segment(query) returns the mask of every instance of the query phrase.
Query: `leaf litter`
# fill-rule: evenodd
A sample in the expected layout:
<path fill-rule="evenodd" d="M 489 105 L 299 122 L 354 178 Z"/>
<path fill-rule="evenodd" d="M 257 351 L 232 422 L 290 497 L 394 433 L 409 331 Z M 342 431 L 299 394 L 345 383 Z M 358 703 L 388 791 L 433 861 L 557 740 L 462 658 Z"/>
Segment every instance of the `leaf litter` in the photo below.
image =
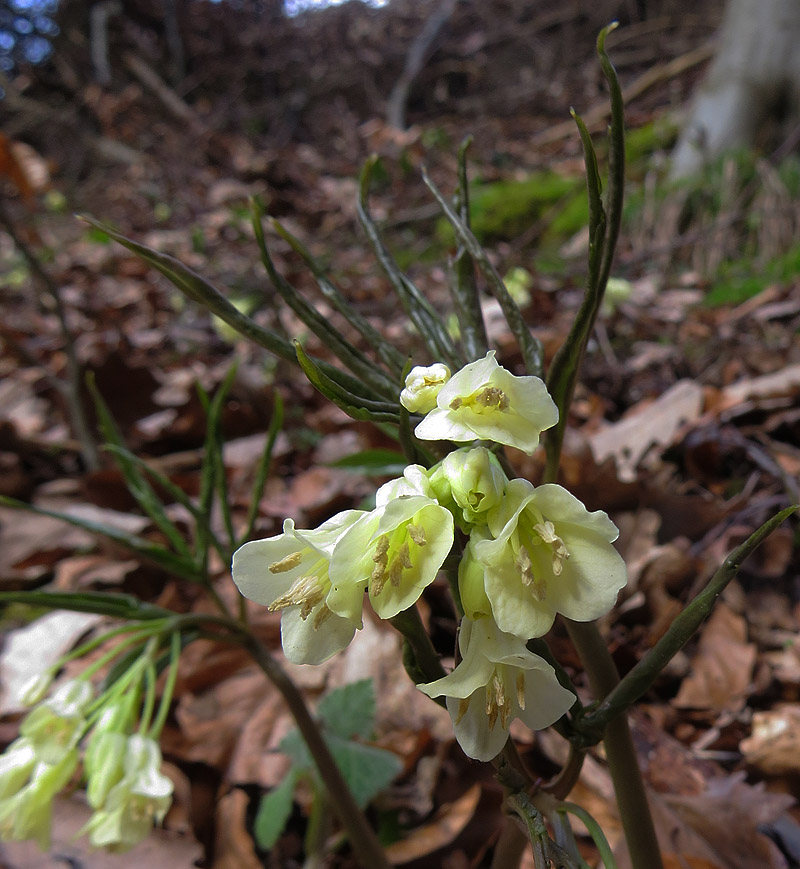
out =
<path fill-rule="evenodd" d="M 771 285 L 743 304 L 706 308 L 704 279 L 688 270 L 666 287 L 659 267 L 632 274 L 633 295 L 607 316 L 590 348 L 584 383 L 578 389 L 563 462 L 564 480 L 591 509 L 607 509 L 618 523 L 632 578 L 615 612 L 603 625 L 622 671 L 639 660 L 730 549 L 787 498 L 796 500 L 800 458 L 800 395 L 797 284 Z M 271 363 L 200 312 L 177 303 L 171 290 L 126 252 L 91 241 L 68 219 L 42 214 L 37 232 L 59 252 L 51 266 L 75 317 L 81 366 L 93 370 L 130 447 L 190 495 L 199 492 L 204 418 L 193 385 L 216 386 L 235 357 L 240 369 L 225 411 L 225 466 L 237 520 L 241 520 L 270 415 L 274 388 L 292 400 L 254 531 L 261 536 L 278 533 L 283 515 L 310 526 L 339 509 L 359 506 L 374 488 L 375 476 L 326 466 L 354 453 L 393 446 L 389 438 L 328 406 L 284 363 Z M 668 867 L 751 869 L 800 865 L 787 843 L 796 835 L 800 789 L 800 594 L 796 534 L 783 528 L 750 560 L 704 627 L 637 706 L 632 721 Z M 90 173 L 82 193 L 92 208 L 211 277 L 265 323 L 296 333 L 294 319 L 277 313 L 255 263 L 251 232 L 242 208 L 247 195 L 267 194 L 271 210 L 333 268 L 371 321 L 405 351 L 415 340 L 402 325 L 354 229 L 352 180 L 365 153 L 376 148 L 386 157 L 387 189 L 376 194 L 375 211 L 404 232 L 397 191 L 406 188 L 412 212 L 426 201 L 394 169 L 401 158 L 417 168 L 425 155 L 435 176 L 454 177 L 448 149 L 424 149 L 424 123 L 399 136 L 374 117 L 347 133 L 317 89 L 308 116 L 319 138 L 287 145 L 280 132 L 261 150 L 239 132 L 226 133 L 230 160 L 222 165 L 186 166 L 187 133 L 134 93 L 94 95 L 110 132 L 136 145 L 154 115 L 164 138 L 159 159 Z M 176 780 L 176 804 L 161 832 L 130 854 L 131 865 L 193 865 L 201 856 L 212 867 L 294 866 L 302 862 L 303 817 L 298 805 L 272 856 L 258 852 L 251 832 L 259 797 L 281 781 L 288 760 L 276 749 L 294 723 L 243 653 L 202 640 L 187 649 L 163 746 Z M 289 667 L 313 706 L 332 688 L 373 677 L 379 697 L 374 741 L 403 759 L 403 772 L 375 804 L 401 831 L 389 852 L 395 864 L 418 867 L 477 866 L 500 826 L 500 789 L 454 745 L 447 715 L 415 690 L 398 663 L 399 640 L 385 625 L 368 621 L 350 649 L 320 668 Z M 0 405 L 0 490 L 146 535 L 155 533 L 150 521 L 138 514 L 111 464 L 86 476 L 53 380 L 65 376 L 57 322 L 22 293 L 11 294 L 2 334 Z M 187 586 L 68 525 L 4 509 L 0 510 L 0 581 L 4 587 L 135 591 L 185 613 L 203 606 Z M 490 181 L 505 158 L 577 166 L 575 142 L 557 138 L 537 156 L 530 156 L 530 133 L 551 126 L 555 117 L 488 114 L 486 95 L 476 99 L 485 132 L 476 138 L 475 161 Z M 581 285 L 574 272 L 558 279 L 537 270 L 526 311 L 551 354 L 562 340 Z M 589 809 L 620 849 L 621 833 L 602 751 L 594 750 L 572 797 Z M 585 58 L 553 76 L 553 88 L 591 104 L 593 24 L 568 44 Z M 13 657 L 15 632 L 45 630 L 53 618 L 66 648 L 91 624 L 48 615 L 25 626 L 30 613 L 7 613 L 5 656 Z M 59 803 L 55 813 L 58 855 L 99 866 L 70 839 L 84 808 L 77 794 Z M 547 778 L 563 759 L 549 733 L 520 742 L 528 766 Z M 425 615 L 443 652 L 452 649 L 453 621 L 434 586 Z M 279 654 L 279 618 L 251 606 L 253 628 Z M 315 294 L 310 278 L 278 241 L 275 262 L 302 290 Z M 147 184 L 179 209 L 170 225 L 155 229 Z M 3 845 L 3 859 L 8 865 L 54 866 L 24 845 Z M 424 272 L 412 262 L 415 276 L 437 304 L 444 304 L 442 268 Z M 440 135 L 456 142 L 477 118 L 452 115 L 437 120 Z M 586 688 L 576 657 L 557 628 L 552 640 L 582 691 Z M 628 108 L 635 121 L 647 122 L 660 111 L 655 93 Z M 456 46 L 472 46 L 480 31 L 459 17 L 454 29 Z M 236 604 L 226 565 L 218 564 L 220 595 Z M 541 43 L 557 56 L 564 33 L 542 31 Z M 537 457 L 519 465 L 534 482 L 543 471 Z M 5 708 L 1 734 L 11 739 L 17 714 Z M 690 38 L 689 25 L 666 31 L 680 47 Z M 513 242 L 499 242 L 498 262 L 515 255 Z M 506 335 L 495 337 L 513 366 L 515 352 Z M 580 840 L 588 861 L 597 859 L 587 839 Z M 348 857 L 338 853 L 331 864 L 348 869 Z M 438 58 L 427 72 L 435 82 Z"/>

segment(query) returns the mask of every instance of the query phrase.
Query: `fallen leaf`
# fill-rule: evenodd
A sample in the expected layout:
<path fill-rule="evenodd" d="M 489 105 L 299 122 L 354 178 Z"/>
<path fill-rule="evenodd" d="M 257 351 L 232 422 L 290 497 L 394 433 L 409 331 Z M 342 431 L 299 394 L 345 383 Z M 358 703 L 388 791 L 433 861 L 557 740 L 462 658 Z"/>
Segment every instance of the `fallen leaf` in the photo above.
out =
<path fill-rule="evenodd" d="M 598 464 L 611 455 L 615 459 L 620 481 L 632 481 L 636 479 L 636 469 L 652 445 L 663 447 L 671 444 L 681 425 L 698 418 L 702 412 L 704 399 L 702 387 L 693 380 L 680 380 L 654 401 L 644 406 L 640 405 L 618 422 L 607 426 L 589 437 L 591 447 Z"/>
<path fill-rule="evenodd" d="M 246 815 L 250 801 L 248 796 L 242 789 L 233 789 L 219 800 L 216 813 L 216 824 L 217 834 L 215 842 L 216 847 L 212 869 L 262 869 L 263 864 L 256 854 L 252 837 L 246 829 Z"/>
<path fill-rule="evenodd" d="M 21 701 L 22 693 L 31 678 L 42 673 L 75 645 L 76 641 L 92 627 L 104 618 L 100 615 L 59 610 L 45 614 L 27 626 L 6 634 L 4 647 L 0 659 L 0 681 L 2 688 L 0 703 L 0 716 L 18 712 L 25 708 Z"/>
<path fill-rule="evenodd" d="M 756 656 L 756 646 L 746 642 L 747 629 L 745 620 L 720 601 L 703 629 L 689 675 L 683 681 L 677 696 L 672 702 L 675 707 L 717 710 L 737 710 L 745 704 Z"/>
<path fill-rule="evenodd" d="M 749 765 L 768 775 L 797 774 L 800 770 L 800 705 L 793 704 L 763 712 L 756 712 L 753 716 L 752 734 L 740 743 L 740 749 Z"/>
<path fill-rule="evenodd" d="M 473 816 L 481 798 L 481 786 L 477 783 L 471 787 L 458 799 L 441 807 L 432 822 L 416 828 L 405 838 L 386 847 L 386 856 L 392 865 L 400 865 L 428 855 L 449 844 L 462 832 Z"/>

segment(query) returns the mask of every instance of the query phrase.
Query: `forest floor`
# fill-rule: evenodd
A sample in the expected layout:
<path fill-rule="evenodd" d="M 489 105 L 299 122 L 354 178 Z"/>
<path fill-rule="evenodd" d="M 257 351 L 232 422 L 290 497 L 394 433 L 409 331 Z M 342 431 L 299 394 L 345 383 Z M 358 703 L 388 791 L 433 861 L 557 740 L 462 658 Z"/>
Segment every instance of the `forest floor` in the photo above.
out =
<path fill-rule="evenodd" d="M 352 91 L 358 76 L 314 74 L 303 109 L 287 129 L 270 114 L 239 119 L 232 107 L 250 84 L 237 72 L 230 92 L 204 101 L 160 83 L 161 95 L 146 88 L 127 64 L 128 81 L 80 91 L 99 126 L 82 143 L 119 142 L 132 152 L 124 163 L 75 153 L 40 130 L 17 138 L 35 144 L 14 152 L 33 193 L 10 171 L 0 230 L 2 317 L 0 325 L 0 494 L 160 541 L 160 532 L 138 508 L 108 452 L 93 469 L 69 413 L 70 369 L 52 289 L 56 292 L 81 370 L 90 371 L 129 448 L 193 497 L 200 492 L 206 414 L 195 384 L 214 393 L 234 364 L 238 367 L 222 412 L 225 472 L 234 523 L 243 527 L 254 473 L 280 392 L 285 411 L 253 537 L 279 534 L 284 517 L 311 528 L 339 510 L 362 505 L 394 470 L 351 457 L 398 447 L 390 435 L 327 404 L 294 366 L 271 357 L 192 304 L 140 260 L 72 216 L 82 211 L 189 265 L 260 322 L 325 356 L 326 350 L 280 302 L 262 272 L 247 202 L 254 195 L 309 248 L 374 325 L 416 362 L 419 345 L 357 225 L 357 172 L 370 151 L 383 158 L 370 204 L 395 256 L 448 321 L 447 260 L 452 243 L 419 176 L 423 163 L 445 192 L 456 185 L 456 146 L 471 132 L 470 175 L 478 180 L 472 212 L 498 270 L 518 286 L 524 313 L 552 359 L 580 302 L 586 252 L 580 142 L 566 111 L 572 104 L 588 119 L 601 151 L 607 104 L 593 47 L 600 23 L 545 4 L 532 32 L 534 89 L 522 71 L 501 86 L 487 71 L 518 69 L 520 46 L 494 19 L 457 11 L 443 46 L 432 55 L 408 101 L 409 129 L 397 132 Z M 601 626 L 623 674 L 643 656 L 731 550 L 778 509 L 797 502 L 800 467 L 800 285 L 797 247 L 797 163 L 780 155 L 724 160 L 698 187 L 667 188 L 662 172 L 678 116 L 703 70 L 720 10 L 701 20 L 666 2 L 658 15 L 631 23 L 608 40 L 628 98 L 629 194 L 614 274 L 623 290 L 598 323 L 572 409 L 560 480 L 590 508 L 606 510 L 618 526 L 630 580 Z M 800 866 L 800 564 L 797 523 L 788 522 L 774 533 L 728 587 L 708 621 L 633 711 L 632 726 L 669 868 L 754 869 Z M 269 854 L 256 847 L 252 826 L 260 798 L 283 779 L 290 761 L 277 748 L 293 724 L 275 689 L 241 651 L 200 639 L 186 649 L 162 746 L 177 797 L 162 829 L 130 854 L 106 858 L 73 839 L 88 812 L 79 791 L 56 804 L 53 852 L 43 856 L 31 845 L 3 844 L 0 862 L 7 867 L 126 866 L 300 867 L 310 794 L 301 788 L 284 834 Z M 388 836 L 391 863 L 416 869 L 488 866 L 502 819 L 500 786 L 454 744 L 449 716 L 415 689 L 401 666 L 399 637 L 387 624 L 368 618 L 351 646 L 320 667 L 288 666 L 312 706 L 334 688 L 370 677 L 378 694 L 373 743 L 397 755 L 403 770 L 372 804 L 369 815 Z M 4 507 L 0 509 L 0 589 L 124 592 L 182 613 L 207 607 L 196 589 L 143 559 L 51 517 Z M 4 611 L 0 740 L 14 739 L 20 718 L 19 686 L 30 673 L 109 624 L 99 617 L 13 606 Z M 353 6 L 314 14 L 305 25 L 311 47 L 363 26 L 364 63 L 380 67 L 375 50 L 402 60 L 398 34 L 414 33 L 414 5 L 392 4 L 406 31 Z M 590 753 L 571 799 L 592 812 L 626 865 L 608 770 L 598 748 Z M 548 779 L 565 757 L 555 734 L 511 730 L 530 769 Z M 267 234 L 277 269 L 329 317 L 310 272 L 277 235 Z M 436 584 L 422 607 L 441 653 L 452 657 L 455 623 Z M 519 372 L 520 355 L 498 311 L 486 301 L 489 334 L 503 364 Z M 563 627 L 555 625 L 550 644 L 588 700 L 588 687 Z M 252 628 L 280 656 L 280 615 L 251 605 Z M 212 562 L 218 594 L 234 607 L 237 595 L 226 564 Z M 520 474 L 536 482 L 544 470 L 540 455 L 515 461 Z M 353 866 L 348 850 L 334 839 L 328 866 Z M 50 105 L 47 87 L 29 83 L 18 95 Z M 258 105 L 267 114 L 289 97 L 277 91 Z M 295 63 L 299 42 L 286 40 L 284 65 Z M 171 514 L 190 535 L 190 517 L 171 504 Z M 580 843 L 591 866 L 598 858 L 588 837 Z M 232 62 L 216 57 L 210 81 Z M 39 266 L 22 255 L 12 230 Z"/>

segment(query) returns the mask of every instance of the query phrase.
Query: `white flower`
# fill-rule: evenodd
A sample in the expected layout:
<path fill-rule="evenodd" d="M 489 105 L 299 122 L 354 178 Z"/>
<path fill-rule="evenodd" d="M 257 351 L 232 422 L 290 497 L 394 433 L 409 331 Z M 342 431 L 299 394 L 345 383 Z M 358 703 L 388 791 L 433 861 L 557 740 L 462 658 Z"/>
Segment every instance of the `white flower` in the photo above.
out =
<path fill-rule="evenodd" d="M 436 499 L 429 478 L 429 471 L 421 465 L 414 464 L 406 467 L 402 477 L 392 480 L 384 484 L 377 490 L 375 499 L 377 508 L 381 508 L 400 497 L 412 495 L 422 495 L 430 499 Z"/>
<path fill-rule="evenodd" d="M 430 697 L 445 696 L 448 710 L 453 720 L 456 738 L 466 754 L 475 759 L 485 761 L 493 759 L 502 749 L 508 737 L 511 720 L 518 718 L 533 730 L 543 729 L 558 720 L 574 704 L 575 696 L 560 685 L 552 667 L 540 657 L 528 651 L 522 639 L 502 632 L 490 617 L 473 620 L 463 618 L 459 635 L 459 646 L 463 659 L 450 674 L 432 683 L 416 686 Z"/>
<path fill-rule="evenodd" d="M 287 658 L 294 663 L 319 664 L 348 645 L 355 633 L 362 625 L 360 613 L 354 618 L 345 618 L 332 612 L 327 602 L 330 590 L 329 565 L 336 542 L 353 525 L 366 514 L 362 511 L 350 510 L 338 514 L 314 530 L 297 531 L 291 518 L 284 521 L 284 533 L 272 538 L 247 543 L 234 554 L 232 568 L 234 582 L 244 596 L 273 610 L 282 610 L 281 626 L 282 644 Z M 340 579 L 340 585 L 350 584 L 349 577 Z"/>
<path fill-rule="evenodd" d="M 603 511 L 589 512 L 580 501 L 560 486 L 551 483 L 536 488 L 526 480 L 516 479 L 508 484 L 504 500 L 488 517 L 488 529 L 494 540 L 483 533 L 476 534 L 472 555 L 484 567 L 485 588 L 495 618 L 501 629 L 525 639 L 543 635 L 551 628 L 557 612 L 575 621 L 589 621 L 606 613 L 613 605 L 620 589 L 627 583 L 625 562 L 611 544 L 618 536 L 618 529 Z"/>
<path fill-rule="evenodd" d="M 451 373 L 447 365 L 440 363 L 436 363 L 430 366 L 415 366 L 406 377 L 405 386 L 400 395 L 400 402 L 410 413 L 426 413 L 435 407 L 437 395 L 446 382 L 450 379 Z"/>
<path fill-rule="evenodd" d="M 327 602 L 332 611 L 346 618 L 353 619 L 361 612 L 363 589 L 367 589 L 373 609 L 379 617 L 387 619 L 412 606 L 424 590 L 434 579 L 452 546 L 454 538 L 454 524 L 451 512 L 424 495 L 400 495 L 361 519 L 336 544 L 330 563 L 331 592 Z"/>
<path fill-rule="evenodd" d="M 469 364 L 455 374 L 439 391 L 436 398 L 436 405 L 415 429 L 416 437 L 425 440 L 447 440 L 462 442 L 478 439 L 487 440 L 516 447 L 530 454 L 537 448 L 540 432 L 551 427 L 558 421 L 558 411 L 542 380 L 534 376 L 516 377 L 496 362 L 495 351 L 489 351 L 485 358 Z"/>

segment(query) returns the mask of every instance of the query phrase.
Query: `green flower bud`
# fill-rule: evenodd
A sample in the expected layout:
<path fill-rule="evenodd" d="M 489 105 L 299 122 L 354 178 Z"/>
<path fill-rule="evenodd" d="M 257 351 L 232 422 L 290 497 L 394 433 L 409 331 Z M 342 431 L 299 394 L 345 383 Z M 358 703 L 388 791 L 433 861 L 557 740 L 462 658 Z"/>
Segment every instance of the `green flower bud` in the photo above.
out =
<path fill-rule="evenodd" d="M 508 480 L 494 454 L 484 447 L 459 449 L 452 452 L 432 471 L 430 479 L 432 488 L 441 504 L 454 501 L 462 515 L 465 524 L 472 525 L 482 522 L 486 512 L 499 504 Z"/>
<path fill-rule="evenodd" d="M 462 606 L 466 615 L 471 619 L 475 620 L 483 616 L 492 616 L 491 604 L 485 590 L 484 566 L 474 558 L 473 549 L 474 543 L 472 539 L 467 545 L 459 565 L 458 582 Z"/>

